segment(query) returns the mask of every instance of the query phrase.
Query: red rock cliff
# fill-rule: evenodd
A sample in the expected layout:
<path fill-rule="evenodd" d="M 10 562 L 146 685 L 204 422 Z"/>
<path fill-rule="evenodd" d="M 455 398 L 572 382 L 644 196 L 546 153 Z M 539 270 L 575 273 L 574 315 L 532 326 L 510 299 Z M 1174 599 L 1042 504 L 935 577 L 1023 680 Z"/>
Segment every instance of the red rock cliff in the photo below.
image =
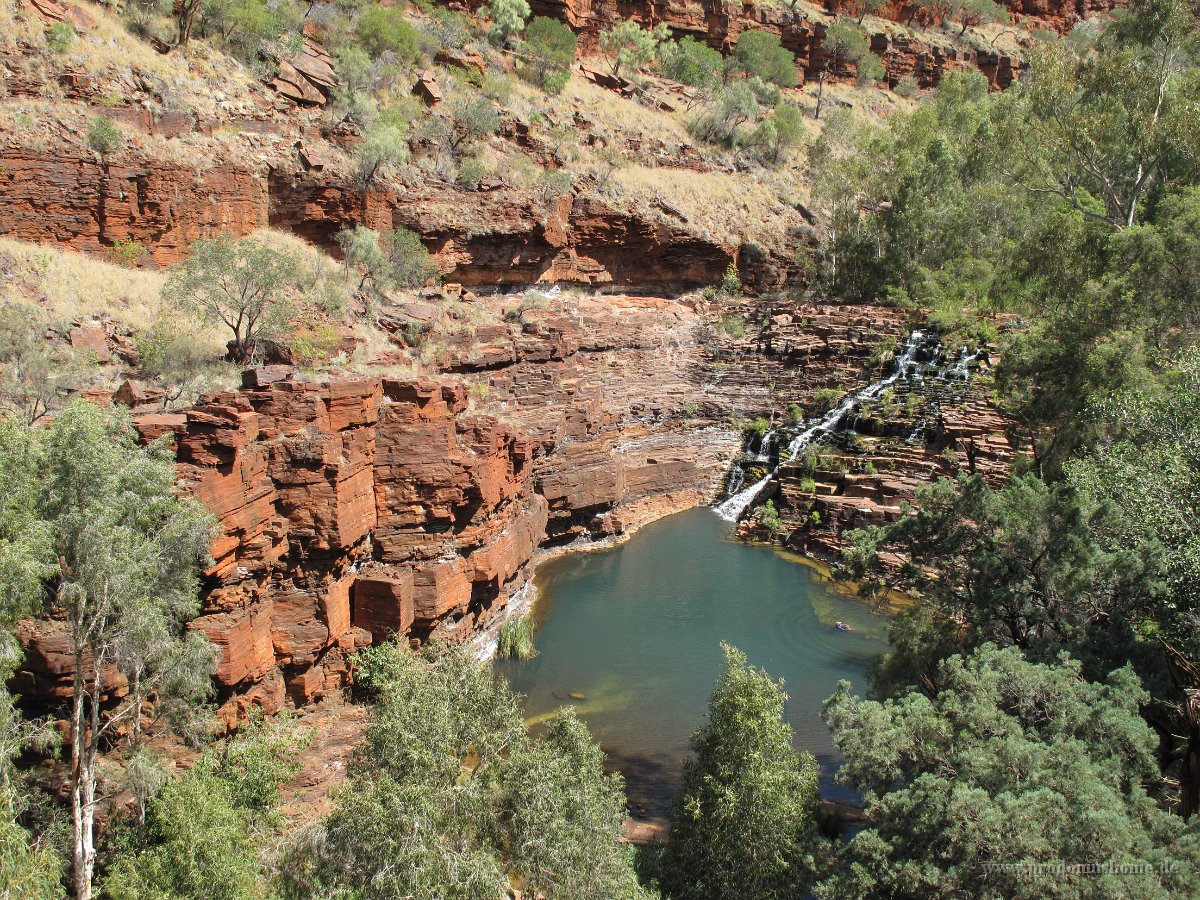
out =
<path fill-rule="evenodd" d="M 170 431 L 176 435 L 179 473 L 184 486 L 216 516 L 221 530 L 212 547 L 213 565 L 207 572 L 202 614 L 192 625 L 205 632 L 221 652 L 215 678 L 227 701 L 220 714 L 230 724 L 253 702 L 275 710 L 288 698 L 301 704 L 343 684 L 347 675 L 346 655 L 355 648 L 395 634 L 463 640 L 493 617 L 528 579 L 529 561 L 545 533 L 548 504 L 532 490 L 532 442 L 489 418 L 466 418 L 466 387 L 425 381 L 362 378 L 319 384 L 282 380 L 211 396 L 187 413 L 144 416 L 136 424 L 148 440 Z M 25 630 L 28 657 L 19 683 L 53 694 L 69 671 L 56 656 L 50 627 Z"/>

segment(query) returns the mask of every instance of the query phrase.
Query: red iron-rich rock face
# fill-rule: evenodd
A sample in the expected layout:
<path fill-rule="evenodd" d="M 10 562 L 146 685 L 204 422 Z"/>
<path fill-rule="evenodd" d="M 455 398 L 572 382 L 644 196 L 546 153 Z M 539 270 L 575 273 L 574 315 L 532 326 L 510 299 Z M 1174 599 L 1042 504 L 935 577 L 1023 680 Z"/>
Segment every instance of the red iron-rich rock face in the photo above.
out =
<path fill-rule="evenodd" d="M 466 419 L 466 387 L 435 382 L 364 378 L 320 384 L 289 381 L 287 366 L 249 372 L 245 391 L 214 394 L 188 412 L 146 415 L 135 423 L 146 440 L 174 433 L 182 483 L 219 521 L 201 614 L 191 625 L 207 634 L 220 652 L 215 681 L 228 699 L 219 714 L 231 726 L 255 703 L 276 711 L 288 698 L 302 704 L 348 682 L 347 653 L 393 634 L 463 640 L 490 620 L 528 580 L 530 559 L 546 531 L 547 504 L 532 488 L 532 443 L 489 418 Z M 70 663 L 51 623 L 37 622 L 22 631 L 28 661 L 17 683 L 46 697 L 69 689 Z"/>

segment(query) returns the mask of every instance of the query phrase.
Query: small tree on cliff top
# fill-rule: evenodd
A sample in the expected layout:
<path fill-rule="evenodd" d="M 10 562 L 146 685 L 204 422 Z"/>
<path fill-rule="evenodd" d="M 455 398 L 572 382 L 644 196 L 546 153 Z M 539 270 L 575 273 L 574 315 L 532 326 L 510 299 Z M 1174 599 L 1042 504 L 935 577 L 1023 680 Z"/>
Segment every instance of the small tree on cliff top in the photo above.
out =
<path fill-rule="evenodd" d="M 231 240 L 226 234 L 211 240 L 199 240 L 192 245 L 190 258 L 174 270 L 164 288 L 165 298 L 193 311 L 206 320 L 223 323 L 234 333 L 230 348 L 230 357 L 241 364 L 247 362 L 254 352 L 258 338 L 269 330 L 282 327 L 290 317 L 291 308 L 286 295 L 297 275 L 298 261 L 290 254 L 274 250 L 250 239 Z"/>
<path fill-rule="evenodd" d="M 948 17 L 962 27 L 958 37 L 963 37 L 969 28 L 986 23 L 1006 21 L 1008 13 L 1006 9 L 992 0 L 950 0 Z"/>
<path fill-rule="evenodd" d="M 780 898 L 800 896 L 811 873 L 804 857 L 817 805 L 818 766 L 810 754 L 798 755 L 791 746 L 792 728 L 782 720 L 786 694 L 763 670 L 749 666 L 745 655 L 733 647 L 722 645 L 727 667 L 709 701 L 708 722 L 693 735 L 693 757 L 685 763 L 683 787 L 671 811 L 671 840 L 663 854 L 663 884 L 675 898 L 753 897 Z"/>
<path fill-rule="evenodd" d="M 212 646 L 200 635 L 183 627 L 197 612 L 198 567 L 206 558 L 212 529 L 208 515 L 194 502 L 175 495 L 174 455 L 163 446 L 139 447 L 127 414 L 76 400 L 56 420 L 51 430 L 0 441 L 0 472 L 21 472 L 29 487 L 24 516 L 1 518 L 0 596 L 30 597 L 47 587 L 55 624 L 64 631 L 73 661 L 72 699 L 68 721 L 75 896 L 81 900 L 91 897 L 95 852 L 93 829 L 100 750 L 130 728 L 137 741 L 143 701 L 151 697 L 203 695 L 208 691 Z M 9 531 L 23 517 L 18 533 Z"/>
<path fill-rule="evenodd" d="M 492 0 L 492 3 L 483 8 L 492 20 L 488 33 L 489 39 L 499 47 L 507 46 L 516 34 L 521 32 L 531 13 L 530 5 L 525 0 Z"/>
<path fill-rule="evenodd" d="M 872 80 L 879 77 L 880 65 L 877 58 L 871 53 L 869 44 L 864 34 L 855 29 L 837 25 L 830 25 L 821 43 L 822 63 L 819 68 L 818 91 L 814 118 L 819 119 L 822 110 L 825 79 L 830 74 L 835 74 L 847 62 L 854 64 L 859 68 L 860 80 Z"/>
<path fill-rule="evenodd" d="M 655 58 L 658 46 L 669 38 L 669 31 L 665 23 L 660 23 L 652 29 L 644 29 L 635 21 L 627 20 L 607 31 L 602 32 L 599 37 L 600 46 L 609 61 L 613 76 L 619 76 L 622 70 L 639 72 Z"/>

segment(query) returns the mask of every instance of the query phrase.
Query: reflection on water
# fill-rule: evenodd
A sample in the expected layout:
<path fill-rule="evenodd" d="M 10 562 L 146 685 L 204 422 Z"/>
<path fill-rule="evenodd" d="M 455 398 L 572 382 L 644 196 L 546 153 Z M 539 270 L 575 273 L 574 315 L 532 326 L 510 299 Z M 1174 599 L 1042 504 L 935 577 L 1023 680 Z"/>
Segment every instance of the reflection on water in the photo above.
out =
<path fill-rule="evenodd" d="M 824 590 L 816 573 L 766 548 L 747 546 L 729 539 L 730 526 L 707 509 L 695 509 L 649 525 L 628 542 L 608 551 L 570 555 L 550 562 L 540 569 L 535 643 L 540 655 L 529 661 L 497 663 L 517 691 L 526 695 L 526 713 L 532 726 L 542 724 L 560 705 L 575 705 L 627 782 L 631 808 L 661 815 L 678 780 L 691 733 L 703 720 L 709 695 L 722 667 L 720 641 L 731 642 L 776 678 L 783 678 L 790 698 L 785 713 L 795 729 L 795 746 L 813 753 L 822 765 L 822 796 L 851 801 L 854 796 L 830 780 L 838 757 L 819 710 L 840 679 L 849 679 L 862 690 L 869 664 L 885 649 L 886 621 L 860 602 Z M 853 632 L 836 630 L 837 620 L 852 626 Z"/>

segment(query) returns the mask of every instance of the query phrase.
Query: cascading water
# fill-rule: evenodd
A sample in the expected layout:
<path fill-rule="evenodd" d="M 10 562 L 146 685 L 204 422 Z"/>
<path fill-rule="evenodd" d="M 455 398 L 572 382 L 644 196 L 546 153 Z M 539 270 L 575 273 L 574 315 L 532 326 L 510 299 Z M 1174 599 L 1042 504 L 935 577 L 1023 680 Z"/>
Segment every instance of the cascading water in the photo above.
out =
<path fill-rule="evenodd" d="M 758 454 L 753 458 L 758 462 L 769 462 L 771 451 L 774 445 L 776 438 L 776 433 L 775 429 L 771 429 L 764 434 L 759 443 L 759 449 Z"/>
<path fill-rule="evenodd" d="M 815 439 L 833 431 L 842 419 L 856 403 L 877 398 L 884 390 L 902 378 L 915 374 L 917 365 L 916 357 L 926 338 L 925 332 L 915 329 L 909 336 L 902 354 L 896 359 L 893 372 L 887 377 L 872 384 L 860 391 L 849 395 L 835 408 L 831 410 L 816 423 L 797 435 L 788 446 L 786 458 L 781 457 L 779 466 L 753 484 L 730 497 L 714 508 L 715 512 L 726 520 L 736 522 L 746 510 L 759 497 L 781 465 L 792 460 Z"/>

